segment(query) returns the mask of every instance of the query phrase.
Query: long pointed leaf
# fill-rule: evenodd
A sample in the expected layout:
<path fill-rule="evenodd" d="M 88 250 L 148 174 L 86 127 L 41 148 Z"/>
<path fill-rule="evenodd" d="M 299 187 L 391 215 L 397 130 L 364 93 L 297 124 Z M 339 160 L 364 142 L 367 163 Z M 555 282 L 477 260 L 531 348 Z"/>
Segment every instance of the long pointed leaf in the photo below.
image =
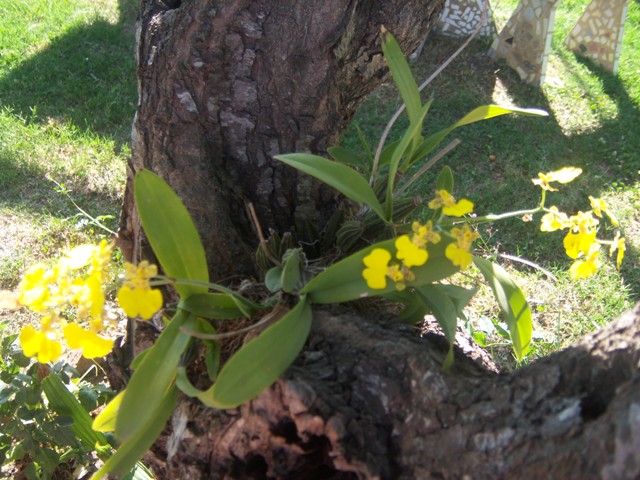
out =
<path fill-rule="evenodd" d="M 136 207 L 139 213 L 142 225 L 153 250 L 166 274 L 171 277 L 208 282 L 209 278 L 204 248 L 191 217 L 181 201 L 168 184 L 158 176 L 147 170 L 139 170 L 135 178 L 134 191 Z M 206 286 L 196 286 L 182 283 L 174 285 L 182 298 L 194 293 L 206 293 Z"/>
<path fill-rule="evenodd" d="M 183 370 L 179 372 L 178 385 L 185 394 L 200 399 L 206 406 L 223 409 L 235 407 L 251 399 L 274 383 L 277 379 L 295 359 L 303 347 L 310 330 L 312 318 L 311 308 L 303 297 L 297 305 L 282 318 L 244 346 L 232 356 L 219 373 L 216 383 L 209 389 L 205 391 L 198 390 L 190 384 Z"/>
<path fill-rule="evenodd" d="M 461 119 L 451 126 L 439 131 L 424 139 L 422 143 L 417 148 L 412 158 L 410 166 L 419 160 L 425 157 L 438 146 L 443 139 L 452 131 L 461 126 L 507 114 L 518 113 L 531 116 L 548 116 L 548 113 L 539 109 L 529 109 L 513 107 L 503 107 L 495 105 L 487 105 L 478 107 L 470 112 Z"/>
<path fill-rule="evenodd" d="M 419 91 L 418 86 L 403 53 L 393 35 L 385 29 L 382 34 L 382 50 L 392 75 L 394 81 L 399 91 L 407 110 L 410 124 L 418 121 L 422 104 Z"/>
<path fill-rule="evenodd" d="M 426 285 L 416 288 L 416 292 L 424 301 L 436 319 L 443 330 L 448 341 L 450 347 L 444 363 L 445 369 L 449 369 L 453 361 L 453 347 L 455 340 L 458 314 L 456 306 L 450 297 L 446 295 L 434 285 Z"/>
<path fill-rule="evenodd" d="M 73 422 L 71 427 L 77 437 L 81 440 L 85 447 L 93 450 L 97 445 L 109 445 L 106 437 L 101 433 L 94 431 L 92 427 L 93 421 L 91 417 L 74 396 L 69 391 L 56 374 L 52 373 L 43 379 L 42 384 L 43 390 L 47 397 L 51 409 L 59 414 L 68 415 L 72 418 Z"/>
<path fill-rule="evenodd" d="M 134 434 L 119 446 L 114 455 L 109 458 L 105 463 L 91 478 L 91 480 L 99 480 L 110 474 L 114 475 L 118 478 L 130 471 L 136 464 L 143 455 L 153 444 L 160 435 L 176 404 L 179 392 L 175 385 L 171 385 L 167 392 L 159 399 L 156 406 L 150 413 Z"/>
<path fill-rule="evenodd" d="M 530 349 L 532 333 L 532 318 L 529 306 L 523 293 L 503 268 L 494 263 L 474 255 L 473 260 L 491 287 L 507 323 L 516 358 L 521 361 Z"/>
<path fill-rule="evenodd" d="M 147 351 L 143 360 L 137 367 L 127 386 L 116 420 L 116 435 L 119 440 L 124 442 L 136 435 L 140 429 L 147 425 L 149 418 L 159 408 L 159 404 L 168 392 L 174 380 L 179 361 L 192 336 L 180 330 L 182 326 L 193 331 L 195 327 L 195 315 L 179 309 L 175 316 L 156 341 L 154 345 Z"/>
<path fill-rule="evenodd" d="M 274 158 L 316 178 L 337 190 L 348 198 L 360 204 L 366 205 L 384 219 L 384 215 L 382 207 L 375 194 L 367 182 L 359 173 L 347 166 L 315 155 L 303 153 L 278 155 Z"/>
<path fill-rule="evenodd" d="M 393 206 L 393 192 L 396 175 L 399 167 L 400 161 L 404 155 L 412 141 L 418 137 L 421 133 L 423 122 L 430 105 L 429 103 L 422 107 L 415 121 L 409 126 L 397 147 L 394 150 L 389 165 L 388 181 L 385 204 L 387 220 L 392 220 Z"/>

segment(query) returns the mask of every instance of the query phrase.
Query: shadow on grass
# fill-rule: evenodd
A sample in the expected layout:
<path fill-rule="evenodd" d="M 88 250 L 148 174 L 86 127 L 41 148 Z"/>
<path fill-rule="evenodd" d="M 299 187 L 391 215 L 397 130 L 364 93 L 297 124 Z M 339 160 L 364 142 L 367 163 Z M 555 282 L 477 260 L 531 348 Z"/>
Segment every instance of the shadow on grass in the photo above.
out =
<path fill-rule="evenodd" d="M 53 40 L 46 48 L 27 59 L 0 80 L 0 106 L 7 107 L 28 121 L 43 123 L 50 122 L 71 123 L 78 128 L 97 135 L 114 138 L 120 146 L 127 143 L 136 102 L 133 26 L 131 11 L 132 0 L 121 0 L 120 22 L 114 25 L 98 18 L 93 23 L 69 29 L 65 34 Z"/>
<path fill-rule="evenodd" d="M 101 137 L 115 141 L 115 155 L 128 143 L 136 102 L 134 50 L 134 30 L 137 4 L 136 0 L 119 0 L 120 19 L 116 25 L 97 18 L 91 23 L 68 29 L 64 34 L 52 40 L 46 48 L 28 58 L 0 79 L 0 107 L 20 116 L 29 124 L 56 125 L 70 124 L 73 128 L 63 128 L 61 135 L 69 135 L 69 143 L 94 137 Z M 66 196 L 55 192 L 56 186 L 45 173 L 45 168 L 30 161 L 24 153 L 19 145 L 0 145 L 0 205 L 15 205 L 38 214 L 42 213 L 60 218 L 67 218 L 78 213 Z M 77 161 L 73 171 L 57 171 L 55 180 L 61 183 L 76 184 L 78 192 L 72 192 L 75 201 L 97 215 L 120 210 L 120 199 L 116 198 L 117 185 L 108 192 L 101 188 L 96 189 L 82 184 L 84 166 Z"/>
<path fill-rule="evenodd" d="M 583 133 L 565 135 L 555 120 L 545 126 L 545 131 L 533 131 L 535 143 L 540 143 L 548 134 L 549 144 L 554 145 L 552 155 L 548 156 L 546 170 L 552 170 L 567 165 L 582 167 L 584 172 L 580 179 L 580 188 L 575 188 L 573 193 L 562 200 L 568 211 L 575 211 L 579 205 L 588 208 L 588 194 L 598 197 L 610 190 L 612 186 L 629 186 L 638 181 L 638 172 L 640 168 L 640 136 L 636 133 L 640 124 L 640 108 L 629 94 L 624 83 L 619 76 L 613 74 L 592 61 L 576 54 L 565 52 L 560 55 L 566 71 L 571 73 L 571 80 L 580 86 L 582 95 L 588 95 L 589 88 L 584 81 L 581 70 L 575 68 L 576 64 L 583 67 L 601 83 L 603 93 L 615 105 L 617 113 L 609 119 L 598 113 L 598 98 L 590 98 L 594 114 L 598 117 L 598 127 Z M 630 297 L 640 301 L 640 253 L 627 242 L 627 250 L 621 271 L 630 290 Z M 516 103 L 529 101 L 542 95 L 542 90 L 524 85 L 513 72 L 506 72 L 500 76 L 508 87 L 510 94 Z M 541 146 L 523 138 L 523 142 L 532 154 L 542 152 Z M 622 235 L 626 236 L 623 228 Z"/>

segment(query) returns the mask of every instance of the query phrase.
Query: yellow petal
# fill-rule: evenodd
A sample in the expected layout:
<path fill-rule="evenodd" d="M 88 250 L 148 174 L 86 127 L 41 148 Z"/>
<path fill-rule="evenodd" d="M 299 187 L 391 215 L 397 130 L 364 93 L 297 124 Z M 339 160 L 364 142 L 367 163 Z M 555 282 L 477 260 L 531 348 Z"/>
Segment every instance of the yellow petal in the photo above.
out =
<path fill-rule="evenodd" d="M 362 274 L 366 282 L 368 287 L 372 289 L 382 289 L 386 288 L 387 283 L 386 278 L 386 269 L 372 268 L 367 268 L 363 270 Z"/>
<path fill-rule="evenodd" d="M 86 358 L 93 358 L 105 356 L 111 351 L 114 343 L 113 340 L 102 337 L 93 332 L 84 329 L 74 323 L 69 323 L 64 329 L 64 336 L 70 348 L 75 349 L 82 348 L 82 355 Z"/>
<path fill-rule="evenodd" d="M 618 243 L 617 250 L 618 250 L 616 262 L 618 270 L 620 267 L 625 254 L 626 248 L 625 240 L 626 239 L 622 238 L 616 243 Z"/>
<path fill-rule="evenodd" d="M 549 208 L 550 212 L 547 213 L 542 217 L 540 230 L 544 232 L 549 232 L 563 229 L 567 228 L 572 225 L 568 217 L 564 212 L 560 212 L 557 207 L 553 206 Z"/>
<path fill-rule="evenodd" d="M 563 243 L 567 254 L 570 258 L 574 259 L 578 258 L 581 254 L 588 255 L 595 241 L 596 236 L 596 232 L 595 231 L 588 233 L 576 233 L 570 232 L 564 237 Z"/>
<path fill-rule="evenodd" d="M 572 181 L 576 178 L 582 173 L 582 169 L 575 167 L 564 167 L 560 169 L 546 174 L 549 178 L 549 181 L 555 181 L 564 184 L 568 183 Z"/>
<path fill-rule="evenodd" d="M 572 279 L 576 280 L 577 279 L 586 278 L 596 273 L 598 269 L 596 263 L 590 260 L 578 260 L 573 263 L 570 268 L 570 272 Z"/>
<path fill-rule="evenodd" d="M 369 288 L 374 289 L 383 289 L 387 286 L 386 275 L 388 264 L 391 259 L 391 254 L 386 249 L 376 248 L 368 255 L 364 257 L 363 262 L 367 268 L 364 269 L 362 273 L 363 277 L 366 281 Z"/>
<path fill-rule="evenodd" d="M 419 266 L 424 265 L 428 258 L 428 253 L 426 249 L 418 247 L 410 240 L 408 235 L 403 235 L 398 238 L 395 243 L 397 250 L 397 258 L 404 261 L 403 262 L 406 267 Z"/>
<path fill-rule="evenodd" d="M 52 362 L 58 359 L 62 352 L 62 346 L 55 340 L 47 337 L 46 333 L 36 330 L 30 326 L 25 326 L 21 331 L 19 338 L 23 351 L 24 355 L 28 357 L 32 357 L 36 355 L 39 362 L 44 363 Z"/>
<path fill-rule="evenodd" d="M 389 261 L 391 260 L 391 255 L 389 251 L 380 248 L 376 248 L 368 255 L 363 259 L 363 263 L 368 267 L 378 267 L 386 269 Z"/>
<path fill-rule="evenodd" d="M 32 326 L 26 326 L 21 329 L 19 339 L 24 355 L 28 357 L 32 357 L 37 354 L 41 347 L 42 340 L 44 337 L 44 333 L 40 331 L 35 330 Z"/>
<path fill-rule="evenodd" d="M 60 357 L 62 353 L 62 348 L 61 344 L 57 341 L 49 338 L 45 336 L 42 342 L 40 351 L 38 353 L 38 361 L 41 363 L 47 363 L 56 361 Z"/>
<path fill-rule="evenodd" d="M 151 318 L 156 312 L 160 310 L 163 304 L 163 298 L 159 289 L 144 289 L 139 292 L 140 297 L 138 306 L 139 310 L 139 315 L 142 319 L 147 320 Z"/>
<path fill-rule="evenodd" d="M 466 269 L 472 262 L 472 255 L 468 251 L 464 249 L 459 247 L 456 243 L 450 243 L 445 250 L 445 255 L 454 265 L 458 266 L 462 269 Z"/>
<path fill-rule="evenodd" d="M 132 288 L 125 284 L 123 287 L 121 287 L 117 294 L 117 299 L 118 303 L 127 316 L 133 318 L 137 317 L 139 313 L 138 304 L 136 296 L 136 290 Z"/>
<path fill-rule="evenodd" d="M 473 212 L 474 204 L 470 201 L 466 199 L 462 199 L 451 206 L 445 206 L 443 209 L 444 214 L 450 216 L 460 217 L 466 214 Z"/>

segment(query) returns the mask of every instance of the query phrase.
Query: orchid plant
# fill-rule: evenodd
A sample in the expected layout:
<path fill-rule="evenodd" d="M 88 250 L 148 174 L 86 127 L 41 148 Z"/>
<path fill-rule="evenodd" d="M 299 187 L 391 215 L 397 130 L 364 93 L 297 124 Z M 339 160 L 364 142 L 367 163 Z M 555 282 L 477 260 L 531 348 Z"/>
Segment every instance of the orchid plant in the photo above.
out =
<path fill-rule="evenodd" d="M 395 39 L 386 31 L 382 35 L 383 51 L 407 109 L 410 125 L 400 140 L 387 147 L 381 156 L 367 164 L 356 153 L 333 149 L 334 160 L 304 153 L 281 155 L 275 158 L 327 183 L 359 206 L 364 215 L 374 215 L 392 238 L 380 238 L 324 269 L 308 281 L 303 250 L 289 249 L 278 264 L 267 272 L 265 282 L 274 294 L 258 303 L 222 285 L 211 283 L 204 249 L 193 222 L 179 198 L 161 178 L 146 169 L 135 173 L 134 195 L 142 226 L 161 268 L 144 261 L 138 265 L 126 264 L 117 300 L 128 317 L 146 320 L 158 314 L 166 326 L 153 346 L 136 357 L 132 364 L 133 374 L 127 386 L 93 421 L 94 431 L 115 433 L 118 448 L 92 478 L 126 474 L 157 438 L 174 409 L 180 392 L 198 399 L 210 408 L 231 409 L 253 398 L 276 381 L 303 348 L 311 328 L 313 305 L 330 304 L 380 296 L 406 305 L 399 319 L 418 323 L 429 312 L 439 321 L 451 346 L 444 362 L 445 369 L 452 365 L 456 323 L 475 291 L 450 282 L 453 275 L 475 265 L 490 285 L 509 328 L 514 354 L 521 361 L 530 349 L 532 329 L 531 313 L 524 294 L 500 265 L 474 254 L 473 243 L 479 236 L 476 227 L 482 223 L 542 212 L 541 231 L 567 230 L 564 246 L 573 262 L 570 275 L 579 279 L 595 273 L 600 263 L 600 245 L 608 245 L 619 266 L 624 254 L 624 240 L 617 234 L 613 241 L 596 239 L 599 222 L 606 216 L 614 227 L 618 222 L 601 199 L 591 198 L 592 210 L 571 216 L 546 203 L 546 192 L 555 190 L 554 183 L 569 183 L 582 172 L 573 166 L 540 175 L 532 181 L 541 188 L 541 202 L 532 209 L 477 217 L 472 200 L 455 198 L 452 169 L 443 167 L 427 204 L 425 219 L 406 222 L 406 212 L 398 213 L 405 172 L 428 155 L 456 127 L 510 113 L 544 116 L 540 110 L 480 106 L 449 128 L 425 138 L 422 134 L 423 121 L 431 103 L 422 104 L 416 83 Z M 19 337 L 24 353 L 44 363 L 56 360 L 63 352 L 62 342 L 89 358 L 107 355 L 115 342 L 107 336 L 104 285 L 113 245 L 105 241 L 98 245 L 76 247 L 50 267 L 40 264 L 30 268 L 20 286 L 19 303 L 41 314 L 39 328 L 25 325 Z M 219 336 L 211 320 L 254 319 L 270 319 L 269 326 L 239 349 L 221 366 Z M 195 341 L 203 346 L 211 387 L 203 391 L 192 385 L 186 373 L 186 350 Z M 174 286 L 180 301 L 163 311 L 164 301 L 159 286 L 168 284 Z"/>

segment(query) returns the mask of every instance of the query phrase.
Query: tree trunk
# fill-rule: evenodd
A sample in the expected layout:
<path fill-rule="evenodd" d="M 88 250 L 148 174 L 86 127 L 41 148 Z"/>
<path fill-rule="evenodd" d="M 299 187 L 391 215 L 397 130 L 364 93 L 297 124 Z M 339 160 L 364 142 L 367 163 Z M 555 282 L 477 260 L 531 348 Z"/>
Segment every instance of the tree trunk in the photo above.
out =
<path fill-rule="evenodd" d="M 204 408 L 198 401 L 182 400 L 172 418 L 170 427 L 147 460 L 162 478 L 217 479 L 526 479 L 640 479 L 640 304 L 634 310 L 574 346 L 510 374 L 496 374 L 489 363 L 472 360 L 457 348 L 454 371 L 446 373 L 440 369 L 448 346 L 442 337 L 433 334 L 419 339 L 413 329 L 389 318 L 372 322 L 355 313 L 316 311 L 309 346 L 281 380 L 254 400 L 235 410 L 221 412 Z"/>
<path fill-rule="evenodd" d="M 335 208 L 335 193 L 271 158 L 278 153 L 309 151 L 320 154 L 333 145 L 354 114 L 356 106 L 385 77 L 387 70 L 379 44 L 379 32 L 382 25 L 392 32 L 409 52 L 435 23 L 445 0 L 341 0 L 311 1 L 197 0 L 142 0 L 137 54 L 139 99 L 132 137 L 133 160 L 125 201 L 120 242 L 126 257 L 140 259 L 143 242 L 130 188 L 133 171 L 145 167 L 159 174 L 178 192 L 197 224 L 207 250 L 212 279 L 254 273 L 253 253 L 258 241 L 246 212 L 247 201 L 252 203 L 263 228 L 279 231 L 303 230 L 305 223 L 321 227 Z"/>

